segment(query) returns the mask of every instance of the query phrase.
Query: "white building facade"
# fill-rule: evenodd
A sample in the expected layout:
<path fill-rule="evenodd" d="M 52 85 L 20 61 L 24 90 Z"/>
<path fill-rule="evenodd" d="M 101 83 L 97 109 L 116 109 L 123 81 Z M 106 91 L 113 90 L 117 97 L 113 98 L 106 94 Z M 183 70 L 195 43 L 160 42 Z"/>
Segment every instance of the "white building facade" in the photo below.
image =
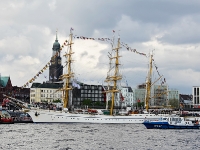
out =
<path fill-rule="evenodd" d="M 131 87 L 123 87 L 121 91 L 123 98 L 122 102 L 122 106 L 126 106 L 124 107 L 128 106 L 132 106 L 134 103 L 135 99 L 135 95 Z"/>
<path fill-rule="evenodd" d="M 194 107 L 195 108 L 200 108 L 200 100 L 199 96 L 200 90 L 200 86 L 193 86 L 192 91 L 193 99 L 192 99 Z"/>
<path fill-rule="evenodd" d="M 133 91 L 131 87 L 122 87 L 121 92 L 117 93 L 116 96 L 114 104 L 115 102 L 115 106 L 120 106 L 122 107 L 131 106 L 133 105 L 135 100 L 135 96 Z M 107 101 L 111 101 L 111 93 L 106 93 L 106 97 Z"/>
<path fill-rule="evenodd" d="M 50 83 L 46 84 L 47 83 L 43 84 L 45 83 L 41 84 L 38 85 L 40 86 L 35 86 L 34 82 L 32 86 L 30 89 L 30 103 L 42 102 L 46 102 L 50 103 L 54 101 L 58 100 L 62 101 L 63 93 L 63 92 L 58 89 L 62 86 L 60 85 L 55 85 Z"/>

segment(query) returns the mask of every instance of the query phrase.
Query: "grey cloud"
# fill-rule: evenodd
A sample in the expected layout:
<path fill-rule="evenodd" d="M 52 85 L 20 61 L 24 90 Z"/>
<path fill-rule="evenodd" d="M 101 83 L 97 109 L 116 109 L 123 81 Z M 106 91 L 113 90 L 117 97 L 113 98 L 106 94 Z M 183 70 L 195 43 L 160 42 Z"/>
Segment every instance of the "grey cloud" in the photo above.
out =
<path fill-rule="evenodd" d="M 2 70 L 2 75 L 10 74 L 13 79 L 14 84 L 18 83 L 18 79 L 24 77 L 22 82 L 26 82 L 49 61 L 52 54 L 52 47 L 55 40 L 55 32 L 58 28 L 58 37 L 60 44 L 67 38 L 71 27 L 75 28 L 73 33 L 79 36 L 98 37 L 107 37 L 112 38 L 112 30 L 116 30 L 115 37 L 119 34 L 122 41 L 140 52 L 148 53 L 151 48 L 155 46 L 160 53 L 155 60 L 160 70 L 159 71 L 166 76 L 172 87 L 176 87 L 185 92 L 191 92 L 191 88 L 192 84 L 181 84 L 184 80 L 178 81 L 171 77 L 172 70 L 180 71 L 189 69 L 195 73 L 199 71 L 199 61 L 198 57 L 200 54 L 198 51 L 199 47 L 200 32 L 199 28 L 200 20 L 200 2 L 196 1 L 180 0 L 170 0 L 166 1 L 162 0 L 147 1 L 145 0 L 123 1 L 109 0 L 111 1 L 85 0 L 83 2 L 79 0 L 68 1 L 64 0 L 54 1 L 44 0 L 42 1 L 38 0 L 32 1 L 20 0 L 18 1 L 1 1 L 0 5 L 2 9 L 0 16 L 1 21 L 0 26 L 0 62 L 7 60 L 9 64 L 0 63 Z M 130 52 L 123 48 L 122 53 L 123 57 L 120 58 L 122 70 L 124 69 L 125 76 L 132 87 L 145 81 L 147 65 L 147 59 L 137 54 Z M 100 56 L 93 56 L 87 51 L 81 52 L 81 58 L 86 57 L 91 57 L 99 60 L 95 67 L 98 69 L 106 69 L 109 63 L 107 53 L 111 47 L 101 50 Z M 35 62 L 39 61 L 40 64 L 25 64 L 18 67 L 13 64 L 23 62 L 21 58 L 29 58 Z M 12 63 L 12 68 L 16 68 L 15 72 L 12 72 L 12 69 L 6 69 Z M 151 47 L 146 43 L 154 41 Z M 29 68 L 29 73 L 26 73 L 26 69 L 21 68 Z M 20 76 L 16 75 L 16 70 Z M 94 76 L 97 71 L 94 71 Z M 182 77 L 186 80 L 187 77 Z"/>
<path fill-rule="evenodd" d="M 87 56 L 88 56 L 88 52 L 84 51 L 85 52 L 81 53 L 81 58 Z"/>

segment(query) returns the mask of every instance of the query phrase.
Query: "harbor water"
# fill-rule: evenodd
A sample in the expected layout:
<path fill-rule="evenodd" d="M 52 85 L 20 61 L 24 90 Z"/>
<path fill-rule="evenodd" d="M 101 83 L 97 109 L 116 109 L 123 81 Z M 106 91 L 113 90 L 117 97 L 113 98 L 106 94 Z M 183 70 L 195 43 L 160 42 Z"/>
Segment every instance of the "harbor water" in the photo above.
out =
<path fill-rule="evenodd" d="M 70 124 L 46 124 L 24 123 L 17 123 L 15 124 L 1 125 L 0 140 L 1 138 L 0 149 L 3 150 L 161 150 L 185 150 L 200 149 L 200 130 L 171 130 L 147 129 L 141 124 L 83 124 L 79 123 L 79 124 L 74 123 Z"/>

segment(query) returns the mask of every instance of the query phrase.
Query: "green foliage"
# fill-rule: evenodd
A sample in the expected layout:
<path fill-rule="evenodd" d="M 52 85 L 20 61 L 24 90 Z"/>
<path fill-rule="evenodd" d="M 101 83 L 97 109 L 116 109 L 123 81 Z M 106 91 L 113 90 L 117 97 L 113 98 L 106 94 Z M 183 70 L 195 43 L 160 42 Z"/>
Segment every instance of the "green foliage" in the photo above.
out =
<path fill-rule="evenodd" d="M 137 106 L 140 107 L 144 107 L 144 102 L 138 102 Z"/>
<path fill-rule="evenodd" d="M 57 100 L 53 100 L 53 103 L 61 103 L 61 100 L 59 99 L 55 99 Z"/>
<path fill-rule="evenodd" d="M 84 101 L 83 99 L 82 105 L 93 106 L 105 106 L 105 103 L 99 101 L 93 102 L 93 101 L 89 99 L 85 99 Z"/>
<path fill-rule="evenodd" d="M 90 99 L 87 99 L 83 100 L 82 104 L 84 105 L 91 106 L 92 106 L 92 101 Z"/>
<path fill-rule="evenodd" d="M 169 99 L 169 105 L 170 105 L 174 108 L 179 108 L 179 100 L 177 99 Z"/>
<path fill-rule="evenodd" d="M 108 108 L 111 108 L 111 105 L 112 101 L 110 99 L 108 102 Z"/>
<path fill-rule="evenodd" d="M 41 102 L 46 103 L 49 101 L 47 100 L 41 100 Z"/>
<path fill-rule="evenodd" d="M 105 103 L 98 101 L 97 101 L 93 103 L 95 107 L 96 106 L 105 106 Z"/>
<path fill-rule="evenodd" d="M 144 102 L 136 102 L 138 103 L 135 103 L 134 102 L 133 107 L 140 107 L 138 108 L 143 107 L 144 109 Z"/>

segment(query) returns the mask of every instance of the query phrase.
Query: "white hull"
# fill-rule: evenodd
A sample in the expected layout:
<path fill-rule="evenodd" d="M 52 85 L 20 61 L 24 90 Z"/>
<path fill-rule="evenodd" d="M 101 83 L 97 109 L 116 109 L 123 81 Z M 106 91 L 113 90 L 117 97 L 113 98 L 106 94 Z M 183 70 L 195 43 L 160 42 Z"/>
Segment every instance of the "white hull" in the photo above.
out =
<path fill-rule="evenodd" d="M 27 112 L 32 118 L 33 122 L 36 123 L 92 123 L 113 124 L 134 124 L 138 123 L 139 124 L 145 122 L 143 121 L 147 119 L 150 120 L 157 120 L 162 116 L 168 116 L 168 114 L 157 114 L 159 115 L 151 114 L 134 114 L 126 116 L 120 116 L 102 115 L 83 114 L 80 114 L 57 111 L 43 110 L 42 110 L 29 110 L 31 111 Z M 36 111 L 37 113 L 39 115 L 36 115 Z"/>

